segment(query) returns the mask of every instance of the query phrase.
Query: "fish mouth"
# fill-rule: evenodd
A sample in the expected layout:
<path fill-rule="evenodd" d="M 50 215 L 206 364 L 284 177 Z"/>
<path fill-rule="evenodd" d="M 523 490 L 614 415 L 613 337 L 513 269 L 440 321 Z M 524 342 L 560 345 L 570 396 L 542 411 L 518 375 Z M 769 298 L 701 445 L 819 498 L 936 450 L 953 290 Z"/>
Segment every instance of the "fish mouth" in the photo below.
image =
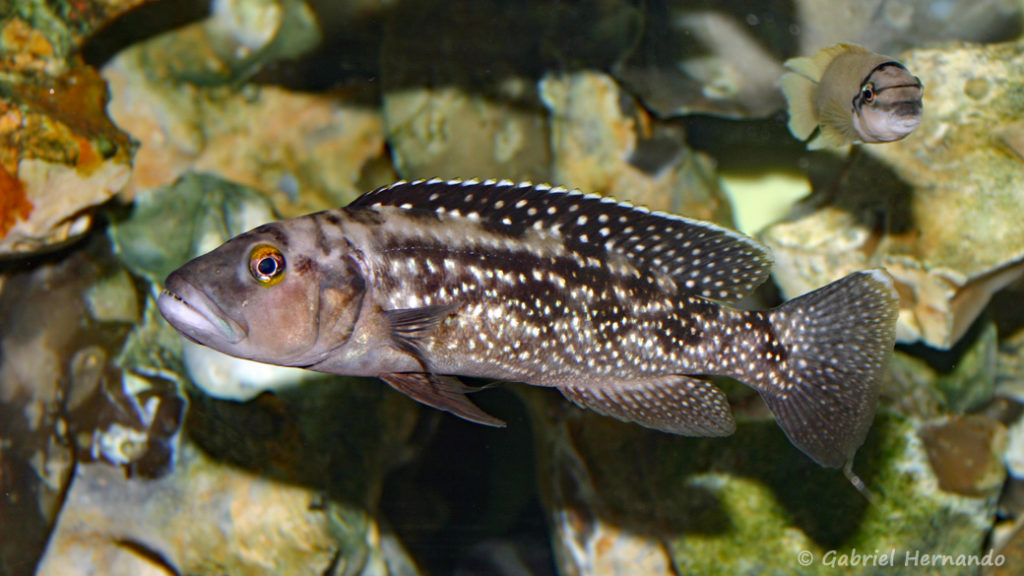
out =
<path fill-rule="evenodd" d="M 187 281 L 176 272 L 170 275 L 165 283 L 165 288 L 158 297 L 157 302 L 158 309 L 168 322 L 183 335 L 200 344 L 210 345 L 210 341 L 227 344 L 236 344 L 246 337 L 246 329 L 240 324 L 232 319 L 204 292 Z"/>

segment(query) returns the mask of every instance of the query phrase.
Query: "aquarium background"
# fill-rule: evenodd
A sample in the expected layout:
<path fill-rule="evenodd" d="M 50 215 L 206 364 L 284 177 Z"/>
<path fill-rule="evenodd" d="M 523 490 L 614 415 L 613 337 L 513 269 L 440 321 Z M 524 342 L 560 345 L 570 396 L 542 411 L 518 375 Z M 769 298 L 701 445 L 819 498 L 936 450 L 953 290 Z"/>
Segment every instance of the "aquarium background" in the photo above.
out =
<path fill-rule="evenodd" d="M 1024 574 L 1024 118 L 1024 4 L 1019 0 L 568 1 L 314 0 L 0 0 L 0 574 L 218 575 L 223 574 L 429 575 L 932 574 Z M 327 376 L 236 361 L 184 342 L 154 308 L 164 277 L 182 263 L 263 222 L 345 205 L 362 193 L 396 180 L 433 177 L 546 181 L 741 230 L 772 248 L 773 278 L 744 306 L 767 308 L 857 270 L 882 266 L 893 276 L 901 299 L 898 345 L 884 379 L 879 414 L 853 466 L 872 494 L 864 497 L 839 471 L 820 468 L 791 445 L 754 392 L 723 380 L 739 423 L 727 439 L 682 439 L 581 411 L 553 390 L 484 382 L 472 399 L 509 426 L 487 429 L 417 404 L 376 380 Z M 916 132 L 898 143 L 811 152 L 787 130 L 786 103 L 777 84 L 785 61 L 840 42 L 853 43 L 900 60 L 924 85 L 924 117 Z"/>

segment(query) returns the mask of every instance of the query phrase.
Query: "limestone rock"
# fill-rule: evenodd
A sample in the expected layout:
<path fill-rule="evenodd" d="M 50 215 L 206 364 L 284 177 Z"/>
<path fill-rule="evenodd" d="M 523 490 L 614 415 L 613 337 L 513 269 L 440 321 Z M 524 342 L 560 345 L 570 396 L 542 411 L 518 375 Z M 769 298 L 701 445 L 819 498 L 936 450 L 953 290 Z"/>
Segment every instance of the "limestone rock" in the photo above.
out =
<path fill-rule="evenodd" d="M 37 573 L 41 575 L 81 575 L 97 573 L 116 575 L 221 574 L 326 574 L 335 566 L 344 567 L 340 573 L 372 576 L 390 574 L 380 543 L 387 538 L 370 516 L 339 510 L 335 504 L 317 504 L 317 496 L 306 487 L 278 482 L 214 459 L 191 444 L 185 444 L 176 474 L 152 482 L 126 478 L 116 470 L 100 465 L 84 465 L 79 468 L 56 529 Z M 391 562 L 402 564 L 400 547 L 392 552 L 398 556 Z"/>
<path fill-rule="evenodd" d="M 731 212 L 714 174 L 714 165 L 708 158 L 687 148 L 682 133 L 653 120 L 639 104 L 623 92 L 610 76 L 594 72 L 579 72 L 570 74 L 551 74 L 540 82 L 541 96 L 550 113 L 553 181 L 650 208 L 731 225 Z"/>
<path fill-rule="evenodd" d="M 382 170 L 384 177 L 375 176 L 368 167 L 381 162 L 385 155 L 383 123 L 377 111 L 349 103 L 332 95 L 295 93 L 278 87 L 249 85 L 240 90 L 221 81 L 203 85 L 182 80 L 173 69 L 155 66 L 191 43 L 185 31 L 173 31 L 152 41 L 129 47 L 102 69 L 111 90 L 110 116 L 142 144 L 135 159 L 135 170 L 124 194 L 127 199 L 142 190 L 168 186 L 188 171 L 207 172 L 265 192 L 282 215 L 290 216 L 343 205 L 368 188 L 391 180 L 390 171 Z M 371 182 L 363 181 L 364 172 L 370 172 Z"/>

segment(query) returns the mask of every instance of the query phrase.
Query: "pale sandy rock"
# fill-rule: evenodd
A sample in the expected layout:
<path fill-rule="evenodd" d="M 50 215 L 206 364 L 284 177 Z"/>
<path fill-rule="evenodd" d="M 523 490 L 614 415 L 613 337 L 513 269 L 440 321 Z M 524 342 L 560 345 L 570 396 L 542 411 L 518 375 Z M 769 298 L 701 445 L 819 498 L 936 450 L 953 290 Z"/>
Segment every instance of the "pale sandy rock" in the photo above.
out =
<path fill-rule="evenodd" d="M 351 105 L 327 95 L 293 93 L 273 86 L 251 87 L 243 91 L 201 87 L 153 76 L 145 64 L 151 55 L 144 44 L 122 52 L 102 70 L 112 90 L 111 117 L 141 143 L 135 159 L 135 171 L 125 190 L 129 197 L 142 190 L 169 185 L 187 171 L 204 171 L 267 192 L 282 215 L 288 216 L 343 205 L 364 191 L 363 172 L 367 164 L 380 160 L 385 153 L 383 125 L 380 114 L 372 109 Z"/>
<path fill-rule="evenodd" d="M 706 157 L 687 148 L 680 132 L 661 128 L 637 102 L 624 93 L 610 76 L 596 72 L 579 72 L 570 74 L 551 74 L 540 82 L 540 94 L 549 111 L 551 130 L 550 139 L 553 158 L 552 181 L 593 193 L 611 196 L 619 200 L 694 218 L 731 224 L 731 211 L 715 176 L 713 163 Z M 654 142 L 668 150 L 653 166 L 645 158 L 645 145 Z"/>

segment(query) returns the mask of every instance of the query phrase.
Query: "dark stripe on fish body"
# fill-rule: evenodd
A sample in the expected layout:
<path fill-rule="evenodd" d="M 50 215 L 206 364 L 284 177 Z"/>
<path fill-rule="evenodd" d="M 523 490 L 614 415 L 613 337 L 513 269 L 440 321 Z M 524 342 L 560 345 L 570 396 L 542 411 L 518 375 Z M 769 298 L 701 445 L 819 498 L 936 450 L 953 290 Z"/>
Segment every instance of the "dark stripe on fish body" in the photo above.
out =
<path fill-rule="evenodd" d="M 328 214 L 329 213 L 321 212 L 312 215 L 312 219 L 315 225 L 316 231 L 316 240 L 317 246 L 323 255 L 330 256 L 336 247 L 329 241 L 324 230 L 323 219 L 327 218 Z M 329 218 L 327 223 L 330 223 Z"/>
<path fill-rule="evenodd" d="M 271 236 L 279 249 L 282 251 L 286 251 L 289 246 L 288 234 L 281 230 L 279 226 L 274 223 L 270 223 L 258 227 L 251 231 L 251 234 L 265 234 Z"/>
<path fill-rule="evenodd" d="M 869 71 L 860 82 L 860 86 L 869 82 L 872 76 L 877 72 L 889 66 L 894 66 L 903 70 L 907 71 L 906 67 L 898 61 L 889 61 L 881 62 Z"/>
<path fill-rule="evenodd" d="M 322 215 L 326 219 L 328 223 L 335 227 L 342 227 L 342 220 L 340 216 L 333 211 L 325 211 L 318 214 Z M 349 213 L 349 216 L 355 218 L 355 215 Z M 342 210 L 347 212 L 346 208 L 342 208 Z"/>
<path fill-rule="evenodd" d="M 559 350 L 569 344 L 576 353 L 569 358 L 553 351 L 548 360 L 537 358 L 529 372 L 542 373 L 551 378 L 567 377 L 585 369 L 605 374 L 656 374 L 679 367 L 680 358 L 700 352 L 695 345 L 714 334 L 720 308 L 712 302 L 665 291 L 656 277 L 645 273 L 614 274 L 606 265 L 580 266 L 574 257 L 540 257 L 527 251 L 500 253 L 487 246 L 469 244 L 453 247 L 406 238 L 402 244 L 382 247 L 381 293 L 392 297 L 387 306 L 401 308 L 450 304 L 463 311 L 482 305 L 481 315 L 463 326 L 464 332 L 449 332 L 439 336 L 439 340 L 462 341 L 487 338 L 499 323 L 505 326 L 503 343 L 520 343 L 511 350 L 498 348 L 482 357 L 492 361 L 507 359 L 507 354 L 521 348 L 538 349 L 546 339 L 549 349 Z M 685 362 L 695 366 L 705 363 L 695 355 Z M 498 310 L 492 319 L 487 311 Z"/>
<path fill-rule="evenodd" d="M 640 269 L 658 269 L 677 281 L 684 292 L 727 302 L 736 302 L 765 280 L 771 264 L 770 254 L 762 246 L 739 234 L 707 223 L 638 208 L 609 199 L 556 187 L 506 181 L 452 181 L 430 180 L 398 183 L 368 193 L 351 204 L 348 209 L 359 207 L 392 206 L 416 213 L 432 212 L 438 215 L 479 221 L 487 231 L 497 231 L 511 238 L 522 238 L 528 229 L 548 230 L 558 235 L 566 248 L 581 255 L 596 258 L 616 252 L 632 261 Z"/>

